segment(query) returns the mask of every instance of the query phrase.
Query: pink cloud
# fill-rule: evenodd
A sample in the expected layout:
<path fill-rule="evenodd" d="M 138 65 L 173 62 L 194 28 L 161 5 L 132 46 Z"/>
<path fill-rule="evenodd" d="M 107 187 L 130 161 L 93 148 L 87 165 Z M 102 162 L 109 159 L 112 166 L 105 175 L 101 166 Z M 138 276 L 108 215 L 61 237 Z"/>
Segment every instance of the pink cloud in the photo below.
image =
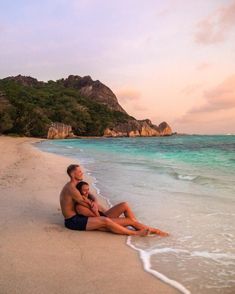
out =
<path fill-rule="evenodd" d="M 199 65 L 195 68 L 199 71 L 205 70 L 211 67 L 213 65 L 211 63 L 207 62 L 203 62 L 199 64 L 197 64 Z"/>
<path fill-rule="evenodd" d="M 202 85 L 203 84 L 196 83 L 198 84 L 194 83 L 196 84 L 190 84 L 185 87 L 181 90 L 181 93 L 187 95 L 191 95 L 195 93 L 199 90 L 201 89 Z"/>
<path fill-rule="evenodd" d="M 234 112 L 235 116 L 235 75 L 232 75 L 225 80 L 220 84 L 212 89 L 204 92 L 204 97 L 205 103 L 200 106 L 196 106 L 192 108 L 182 117 L 176 120 L 179 123 L 186 123 L 199 121 L 203 120 L 204 121 L 211 121 L 213 117 L 216 121 L 216 118 L 219 113 L 223 113 L 226 119 L 226 112 Z"/>
<path fill-rule="evenodd" d="M 235 107 L 235 75 L 232 75 L 219 85 L 213 89 L 204 92 L 204 97 L 206 101 L 206 103 L 202 106 L 197 108 L 193 108 L 190 112 L 190 113 L 199 112 L 210 112 L 218 110 L 222 110 Z"/>
<path fill-rule="evenodd" d="M 141 101 L 141 92 L 135 89 L 131 88 L 125 88 L 117 91 L 116 90 L 116 95 L 121 105 L 124 104 L 125 106 L 125 110 L 129 113 L 130 113 L 134 116 L 139 116 L 139 114 L 148 110 L 143 101 L 142 99 Z"/>
<path fill-rule="evenodd" d="M 129 102 L 130 101 L 135 101 L 140 99 L 141 95 L 142 94 L 138 91 L 134 89 L 130 89 L 126 88 L 127 89 L 122 89 L 117 92 L 116 93 L 119 101 L 125 103 Z"/>
<path fill-rule="evenodd" d="M 147 107 L 144 106 L 140 104 L 134 104 L 132 107 L 133 110 L 141 112 L 143 111 L 147 111 L 148 110 Z"/>
<path fill-rule="evenodd" d="M 225 40 L 227 36 L 235 26 L 235 0 L 234 0 L 228 5 L 224 5 L 220 7 L 211 14 L 197 24 L 197 30 L 194 36 L 196 42 L 200 44 L 206 44 L 204 45 L 211 44 L 221 42 Z"/>
<path fill-rule="evenodd" d="M 209 115 L 205 115 L 198 113 L 193 115 L 188 115 L 188 116 L 174 122 L 174 129 L 179 132 L 188 133 L 194 133 L 213 134 L 231 133 L 235 134 L 235 113 L 234 109 L 224 111 L 220 111 L 216 113 L 214 112 Z"/>

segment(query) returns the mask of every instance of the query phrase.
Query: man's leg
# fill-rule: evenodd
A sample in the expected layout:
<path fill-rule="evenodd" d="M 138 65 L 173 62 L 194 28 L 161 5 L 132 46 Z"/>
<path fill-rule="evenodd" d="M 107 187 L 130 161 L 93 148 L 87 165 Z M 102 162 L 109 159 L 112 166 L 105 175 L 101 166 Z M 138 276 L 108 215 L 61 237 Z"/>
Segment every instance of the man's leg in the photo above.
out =
<path fill-rule="evenodd" d="M 131 226 L 137 230 L 148 229 L 148 227 L 144 225 L 129 218 L 122 217 L 120 218 L 111 218 L 112 221 L 119 225 L 123 227 Z"/>
<path fill-rule="evenodd" d="M 114 206 L 105 212 L 106 215 L 111 218 L 118 218 L 123 212 L 125 216 L 125 217 L 129 218 L 135 221 L 136 221 L 136 218 L 134 214 L 129 206 L 127 202 L 122 202 Z"/>
<path fill-rule="evenodd" d="M 117 234 L 126 235 L 136 235 L 145 236 L 147 235 L 149 231 L 147 229 L 143 229 L 138 231 L 133 231 L 126 228 L 112 221 L 110 218 L 106 217 L 89 217 L 87 222 L 86 229 L 87 231 L 94 230 L 102 230 L 107 229 L 107 230 Z"/>

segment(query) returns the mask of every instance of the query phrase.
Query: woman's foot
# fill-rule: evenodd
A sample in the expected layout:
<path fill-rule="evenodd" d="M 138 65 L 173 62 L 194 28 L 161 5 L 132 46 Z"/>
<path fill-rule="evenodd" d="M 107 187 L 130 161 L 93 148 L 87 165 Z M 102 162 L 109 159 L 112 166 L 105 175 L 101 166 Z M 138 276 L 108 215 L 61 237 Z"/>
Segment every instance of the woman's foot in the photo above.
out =
<path fill-rule="evenodd" d="M 150 234 L 156 234 L 162 237 L 166 237 L 170 235 L 166 232 L 164 232 L 158 229 L 152 228 L 151 227 L 149 228 Z"/>
<path fill-rule="evenodd" d="M 138 222 L 139 221 L 133 221 L 135 222 L 131 225 L 138 230 L 148 229 L 149 230 L 149 234 L 156 234 L 163 237 L 169 236 L 169 234 L 160 230 L 155 228 L 149 227 L 143 224 Z"/>
<path fill-rule="evenodd" d="M 146 236 L 150 233 L 149 229 L 140 229 L 142 230 L 134 231 L 136 233 L 134 235 L 142 236 Z"/>

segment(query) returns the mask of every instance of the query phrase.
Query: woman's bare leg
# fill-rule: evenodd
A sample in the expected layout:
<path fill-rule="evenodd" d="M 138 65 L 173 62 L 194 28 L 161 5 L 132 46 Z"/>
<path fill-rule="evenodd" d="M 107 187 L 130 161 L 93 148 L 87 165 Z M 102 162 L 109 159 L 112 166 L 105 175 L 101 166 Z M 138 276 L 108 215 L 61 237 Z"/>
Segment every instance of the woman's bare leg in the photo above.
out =
<path fill-rule="evenodd" d="M 147 229 L 143 229 L 138 231 L 133 231 L 126 228 L 116 223 L 109 218 L 105 217 L 89 217 L 88 220 L 86 228 L 87 231 L 92 230 L 101 230 L 106 229 L 114 233 L 124 235 L 136 235 L 145 236 L 147 235 L 149 231 Z"/>
<path fill-rule="evenodd" d="M 136 229 L 138 230 L 141 228 L 137 228 L 134 226 L 135 222 L 136 221 L 131 220 L 133 219 L 122 217 L 118 218 L 111 218 L 112 221 L 124 227 L 131 226 Z M 140 229 L 146 229 L 148 228 L 143 228 L 143 227 Z"/>
<path fill-rule="evenodd" d="M 169 234 L 160 230 L 156 228 L 150 227 L 139 222 L 137 220 L 134 214 L 126 201 L 121 203 L 116 205 L 111 208 L 105 212 L 106 215 L 114 221 L 119 224 L 123 226 L 131 226 L 138 230 L 147 229 L 148 229 L 150 233 L 157 234 L 161 236 L 168 236 Z M 130 220 L 126 221 L 124 219 L 126 218 L 119 218 L 119 217 L 122 213 L 124 213 L 125 217 Z M 131 224 L 130 221 L 131 219 L 134 223 Z"/>
<path fill-rule="evenodd" d="M 114 206 L 105 212 L 106 215 L 111 218 L 118 218 L 123 212 L 125 216 L 126 217 L 136 221 L 136 218 L 133 212 L 129 206 L 127 202 L 121 202 L 121 203 Z"/>
<path fill-rule="evenodd" d="M 147 230 L 151 233 L 160 235 L 161 236 L 168 236 L 168 233 L 166 233 L 156 228 L 153 228 L 146 225 L 140 223 L 136 220 L 135 216 L 129 206 L 126 202 L 123 202 L 117 205 L 116 205 L 104 213 L 108 216 L 108 217 L 112 219 L 113 222 L 123 227 L 131 226 L 137 230 L 141 231 L 143 230 Z M 87 208 L 81 205 L 76 205 L 76 211 L 81 214 L 90 217 L 98 217 L 94 214 L 95 213 L 88 208 Z M 123 212 L 125 216 L 125 218 L 123 217 L 119 218 L 119 217 Z M 107 228 L 104 229 L 107 230 Z"/>
<path fill-rule="evenodd" d="M 149 233 L 158 234 L 156 235 L 164 236 L 168 236 L 169 234 L 160 230 L 156 228 L 153 228 L 138 222 L 128 218 L 111 218 L 113 222 L 114 222 L 120 225 L 125 227 L 127 226 L 131 226 L 137 230 L 141 230 L 145 229 L 149 230 Z"/>
<path fill-rule="evenodd" d="M 136 220 L 132 226 L 137 229 L 139 230 L 144 229 L 148 229 L 149 231 L 149 233 L 155 234 L 159 235 L 163 237 L 165 236 L 169 236 L 169 234 L 156 228 L 151 227 L 141 223 L 137 221 Z"/>

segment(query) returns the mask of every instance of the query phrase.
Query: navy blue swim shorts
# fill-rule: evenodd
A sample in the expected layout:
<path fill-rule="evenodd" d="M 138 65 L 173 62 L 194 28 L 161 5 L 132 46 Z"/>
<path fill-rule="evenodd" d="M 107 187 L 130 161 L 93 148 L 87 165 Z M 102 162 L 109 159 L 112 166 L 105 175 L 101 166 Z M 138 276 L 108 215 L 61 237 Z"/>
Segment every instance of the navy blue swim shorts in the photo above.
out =
<path fill-rule="evenodd" d="M 65 219 L 64 223 L 66 228 L 73 230 L 79 230 L 84 231 L 86 230 L 87 220 L 88 222 L 88 217 L 80 214 L 77 214 L 70 218 L 66 219 Z"/>

